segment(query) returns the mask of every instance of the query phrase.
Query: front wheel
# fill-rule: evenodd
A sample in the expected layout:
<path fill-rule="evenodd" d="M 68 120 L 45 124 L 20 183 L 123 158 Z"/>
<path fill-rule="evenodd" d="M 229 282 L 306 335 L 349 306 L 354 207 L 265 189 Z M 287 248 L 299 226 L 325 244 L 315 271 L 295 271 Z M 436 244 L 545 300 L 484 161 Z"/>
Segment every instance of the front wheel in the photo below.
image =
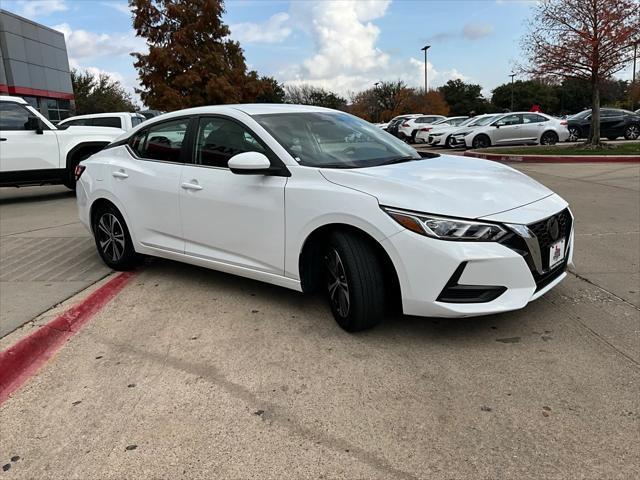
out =
<path fill-rule="evenodd" d="M 543 134 L 540 140 L 540 144 L 543 145 L 555 145 L 558 141 L 559 140 L 558 136 L 555 132 L 549 131 Z"/>
<path fill-rule="evenodd" d="M 136 253 L 126 224 L 120 212 L 114 206 L 110 205 L 102 208 L 94 215 L 93 224 L 93 229 L 94 237 L 97 249 L 100 256 L 106 265 L 115 270 L 130 270 L 137 264 L 138 256 Z"/>
<path fill-rule="evenodd" d="M 636 124 L 632 124 L 634 125 L 630 125 L 625 129 L 625 133 L 624 135 L 625 139 L 630 140 L 635 140 L 639 138 L 640 136 L 640 125 Z"/>
<path fill-rule="evenodd" d="M 485 135 L 478 135 L 473 139 L 472 143 L 472 147 L 475 149 L 480 149 L 489 147 L 491 144 L 490 138 Z"/>
<path fill-rule="evenodd" d="M 383 271 L 380 261 L 370 244 L 358 236 L 343 232 L 336 232 L 331 235 L 327 250 L 324 255 L 327 291 L 330 305 L 334 318 L 343 329 L 349 332 L 361 331 L 372 327 L 380 323 L 383 318 L 385 310 L 385 295 Z"/>
<path fill-rule="evenodd" d="M 581 133 L 578 127 L 571 127 L 567 130 L 569 131 L 569 136 L 567 140 L 567 141 L 571 142 L 575 142 L 579 140 L 580 137 L 581 139 Z"/>

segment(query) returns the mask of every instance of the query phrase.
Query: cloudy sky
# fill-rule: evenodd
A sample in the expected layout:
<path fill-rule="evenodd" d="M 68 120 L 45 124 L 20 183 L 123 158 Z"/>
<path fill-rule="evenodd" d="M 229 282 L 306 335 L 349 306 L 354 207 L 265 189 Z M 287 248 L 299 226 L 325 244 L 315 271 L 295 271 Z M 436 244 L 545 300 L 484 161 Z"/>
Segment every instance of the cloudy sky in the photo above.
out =
<path fill-rule="evenodd" d="M 496 86 L 507 81 L 513 64 L 519 58 L 519 42 L 534 1 L 520 0 L 302 0 L 282 1 L 260 0 L 227 0 L 224 21 L 230 26 L 233 37 L 242 43 L 249 67 L 284 82 L 310 82 L 345 94 L 372 86 L 375 81 L 400 79 L 415 87 L 424 83 L 424 58 L 420 48 L 429 43 L 429 85 L 435 87 L 454 77 L 481 84 L 486 95 Z M 3 8 L 64 32 L 72 67 L 108 72 L 131 90 L 137 85 L 137 77 L 129 52 L 145 50 L 145 43 L 134 34 L 127 2 L 122 0 L 2 0 Z M 631 77 L 626 71 L 622 77 Z"/>

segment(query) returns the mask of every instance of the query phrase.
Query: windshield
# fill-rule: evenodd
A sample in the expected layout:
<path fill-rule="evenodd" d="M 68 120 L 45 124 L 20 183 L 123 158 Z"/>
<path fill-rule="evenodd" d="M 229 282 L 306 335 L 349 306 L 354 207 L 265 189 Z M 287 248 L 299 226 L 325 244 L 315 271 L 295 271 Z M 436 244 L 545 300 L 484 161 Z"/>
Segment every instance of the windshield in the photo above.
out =
<path fill-rule="evenodd" d="M 301 165 L 317 167 L 336 168 L 360 168 L 421 159 L 421 155 L 411 147 L 379 128 L 354 116 L 339 112 L 303 112 L 301 113 L 287 113 L 254 115 L 253 118 L 273 136 Z"/>
<path fill-rule="evenodd" d="M 456 120 L 454 119 L 448 118 L 445 118 L 441 119 L 432 123 L 432 125 L 439 125 L 445 123 L 453 122 Z"/>
<path fill-rule="evenodd" d="M 488 124 L 493 120 L 499 116 L 497 115 L 487 115 L 489 116 L 476 117 L 472 119 L 473 121 L 466 125 L 473 126 L 483 126 Z"/>

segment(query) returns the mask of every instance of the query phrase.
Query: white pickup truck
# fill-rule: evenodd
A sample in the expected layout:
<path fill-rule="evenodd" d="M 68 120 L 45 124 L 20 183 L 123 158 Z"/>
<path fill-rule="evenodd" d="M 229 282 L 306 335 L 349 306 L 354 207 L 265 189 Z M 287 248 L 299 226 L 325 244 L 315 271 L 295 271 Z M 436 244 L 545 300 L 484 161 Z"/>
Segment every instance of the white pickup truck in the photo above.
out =
<path fill-rule="evenodd" d="M 0 187 L 52 184 L 63 184 L 71 189 L 75 189 L 75 168 L 77 164 L 103 148 L 123 133 L 122 129 L 102 127 L 76 127 L 60 131 L 35 109 L 20 97 L 8 96 L 0 96 Z"/>

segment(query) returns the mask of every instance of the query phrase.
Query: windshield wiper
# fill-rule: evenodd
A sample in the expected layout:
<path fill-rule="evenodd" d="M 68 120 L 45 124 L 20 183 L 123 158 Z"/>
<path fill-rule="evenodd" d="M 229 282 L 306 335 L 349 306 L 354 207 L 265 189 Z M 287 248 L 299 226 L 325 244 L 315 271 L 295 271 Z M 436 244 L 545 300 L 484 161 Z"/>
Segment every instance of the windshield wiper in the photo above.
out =
<path fill-rule="evenodd" d="M 388 165 L 407 162 L 416 160 L 420 160 L 419 159 L 412 156 L 404 156 L 402 157 L 398 157 L 388 160 L 377 165 L 377 166 Z"/>

